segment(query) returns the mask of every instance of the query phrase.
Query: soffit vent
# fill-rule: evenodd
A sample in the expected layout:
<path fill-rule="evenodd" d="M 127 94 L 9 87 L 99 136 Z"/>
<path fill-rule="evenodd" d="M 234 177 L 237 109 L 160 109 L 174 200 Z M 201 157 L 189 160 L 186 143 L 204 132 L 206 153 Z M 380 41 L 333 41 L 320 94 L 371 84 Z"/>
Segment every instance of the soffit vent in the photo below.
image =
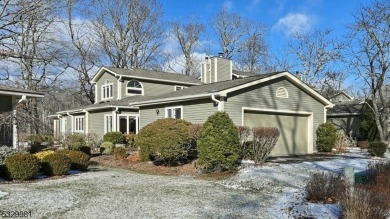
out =
<path fill-rule="evenodd" d="M 288 91 L 283 87 L 279 87 L 276 91 L 276 97 L 281 98 L 288 98 Z"/>

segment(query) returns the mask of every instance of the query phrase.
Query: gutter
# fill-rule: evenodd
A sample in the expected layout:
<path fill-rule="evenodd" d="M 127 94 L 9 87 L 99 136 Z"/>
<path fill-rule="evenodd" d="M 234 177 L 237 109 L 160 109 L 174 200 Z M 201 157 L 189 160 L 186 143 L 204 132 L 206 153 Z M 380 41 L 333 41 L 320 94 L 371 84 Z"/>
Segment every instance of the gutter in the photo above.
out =
<path fill-rule="evenodd" d="M 219 97 L 219 93 L 207 93 L 205 94 L 191 95 L 187 96 L 177 97 L 153 100 L 137 102 L 131 103 L 131 106 L 135 107 L 142 106 L 153 105 L 157 105 L 162 104 L 175 102 L 189 100 L 200 99 L 209 97 L 212 95 L 218 95 Z"/>

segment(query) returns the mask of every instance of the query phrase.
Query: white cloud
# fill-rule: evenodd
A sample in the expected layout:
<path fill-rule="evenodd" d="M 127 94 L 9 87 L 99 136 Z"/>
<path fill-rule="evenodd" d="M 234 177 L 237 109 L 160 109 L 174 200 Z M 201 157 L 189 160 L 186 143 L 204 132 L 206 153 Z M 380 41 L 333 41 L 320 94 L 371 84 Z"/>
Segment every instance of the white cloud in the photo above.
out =
<path fill-rule="evenodd" d="M 284 32 L 284 34 L 289 35 L 293 34 L 297 32 L 306 32 L 310 30 L 312 26 L 315 22 L 315 18 L 312 16 L 306 14 L 300 13 L 289 13 L 284 17 L 280 18 L 273 28 L 278 30 Z"/>
<path fill-rule="evenodd" d="M 225 0 L 223 4 L 223 8 L 227 10 L 232 10 L 234 7 L 234 5 L 232 1 L 230 0 Z"/>

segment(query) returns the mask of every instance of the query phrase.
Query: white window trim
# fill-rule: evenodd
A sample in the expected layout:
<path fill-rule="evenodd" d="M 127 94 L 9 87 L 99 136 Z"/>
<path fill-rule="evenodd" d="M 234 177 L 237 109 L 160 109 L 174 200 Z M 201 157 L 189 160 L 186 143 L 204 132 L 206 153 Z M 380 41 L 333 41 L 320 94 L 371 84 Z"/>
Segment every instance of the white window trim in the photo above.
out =
<path fill-rule="evenodd" d="M 126 96 L 131 96 L 140 95 L 144 95 L 144 87 L 142 83 L 140 81 L 136 80 L 129 80 L 126 84 L 126 88 L 125 86 L 126 92 Z M 130 81 L 137 81 L 139 84 L 140 82 L 141 88 L 132 88 L 130 89 L 137 90 L 141 90 L 141 94 L 136 94 L 128 93 L 128 89 L 127 85 L 128 85 Z"/>
<path fill-rule="evenodd" d="M 184 116 L 183 110 L 183 106 L 175 106 L 171 107 L 165 107 L 165 118 L 171 118 L 169 117 L 168 116 L 168 110 L 171 109 L 175 109 L 180 108 L 181 110 L 181 118 L 179 119 L 183 119 L 183 114 Z"/>
<path fill-rule="evenodd" d="M 113 91 L 114 89 L 112 81 L 110 84 L 107 79 L 105 83 L 105 84 L 101 86 L 101 100 L 104 100 L 113 99 L 114 95 Z M 108 97 L 104 97 L 105 94 L 104 89 L 105 88 L 106 88 L 112 91 L 110 92 L 107 93 L 112 93 L 112 96 Z"/>
<path fill-rule="evenodd" d="M 104 134 L 108 133 L 106 132 L 112 132 L 114 129 L 113 120 L 115 119 L 112 114 L 104 114 Z M 107 130 L 107 117 L 111 117 L 111 130 L 109 130 L 111 131 Z"/>
<path fill-rule="evenodd" d="M 181 88 L 178 90 L 181 90 L 187 88 L 186 86 L 181 86 L 175 85 L 174 87 L 174 91 L 178 91 L 177 88 Z"/>
<path fill-rule="evenodd" d="M 84 116 L 75 116 L 73 117 L 74 121 L 74 132 L 84 132 L 85 128 L 85 120 Z M 79 126 L 80 122 L 80 121 L 77 120 L 81 120 L 82 122 L 82 128 L 81 130 Z"/>
<path fill-rule="evenodd" d="M 284 87 L 279 87 L 278 89 L 277 87 L 276 93 L 276 97 L 281 98 L 289 98 L 289 95 L 287 89 Z M 280 95 L 279 92 L 282 91 L 285 93 L 282 93 L 286 95 L 284 96 L 285 95 Z"/>

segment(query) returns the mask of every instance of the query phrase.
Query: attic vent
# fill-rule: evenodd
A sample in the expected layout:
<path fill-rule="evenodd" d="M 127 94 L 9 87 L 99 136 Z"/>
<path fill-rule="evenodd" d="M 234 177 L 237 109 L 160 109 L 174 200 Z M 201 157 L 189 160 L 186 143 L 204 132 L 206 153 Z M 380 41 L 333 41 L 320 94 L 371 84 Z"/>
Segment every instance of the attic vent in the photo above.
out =
<path fill-rule="evenodd" d="M 279 87 L 276 91 L 276 97 L 281 98 L 288 98 L 288 91 L 283 87 Z"/>

